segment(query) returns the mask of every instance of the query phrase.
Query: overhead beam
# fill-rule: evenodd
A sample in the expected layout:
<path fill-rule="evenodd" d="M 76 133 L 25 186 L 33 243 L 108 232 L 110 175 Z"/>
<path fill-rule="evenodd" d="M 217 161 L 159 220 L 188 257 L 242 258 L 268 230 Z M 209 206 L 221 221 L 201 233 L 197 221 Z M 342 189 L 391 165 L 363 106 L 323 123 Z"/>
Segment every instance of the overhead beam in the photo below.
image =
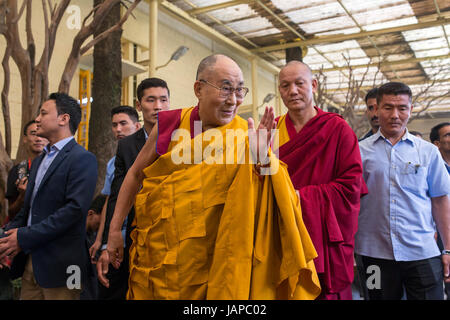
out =
<path fill-rule="evenodd" d="M 259 0 L 256 0 L 256 1 L 260 7 L 261 7 L 266 11 L 273 17 L 277 20 L 289 30 L 293 33 L 298 37 L 303 40 L 305 40 L 305 37 L 302 35 L 296 30 L 282 19 L 269 8 L 265 5 Z"/>
<path fill-rule="evenodd" d="M 418 85 L 426 85 L 434 82 L 435 84 L 442 83 L 446 83 L 450 82 L 450 79 L 440 79 L 438 80 L 430 80 L 421 82 L 405 83 L 409 86 Z M 326 92 L 328 93 L 332 92 L 336 92 L 345 91 L 349 89 L 348 87 L 344 87 L 340 88 L 332 89 L 327 89 Z M 372 86 L 363 86 L 358 89 L 362 90 L 370 90 L 374 87 Z"/>
<path fill-rule="evenodd" d="M 356 69 L 371 67 L 376 67 L 380 66 L 380 67 L 396 65 L 406 64 L 411 63 L 415 63 L 432 60 L 446 59 L 450 59 L 450 54 L 448 55 L 443 55 L 426 57 L 416 58 L 412 58 L 400 60 L 390 61 L 379 63 L 362 64 L 360 65 L 347 66 L 328 68 L 322 70 L 323 72 L 327 72 L 344 70 L 348 70 L 349 68 Z M 319 72 L 320 70 L 316 69 L 318 70 L 313 70 L 313 72 Z"/>
<path fill-rule="evenodd" d="M 164 0 L 160 3 L 160 9 L 182 22 L 187 24 L 211 38 L 216 40 L 228 46 L 236 51 L 236 53 L 243 55 L 245 58 L 250 59 L 258 56 L 254 54 L 254 53 L 225 36 L 197 19 L 191 16 L 186 12 L 169 2 Z M 277 73 L 281 70 L 278 67 L 265 60 L 258 57 L 258 63 L 260 66 L 273 73 Z"/>
<path fill-rule="evenodd" d="M 197 15 L 208 12 L 233 6 L 242 4 L 246 4 L 254 2 L 256 0 L 232 0 L 234 1 L 230 1 L 213 5 L 205 6 L 206 7 L 201 7 L 185 11 L 189 14 L 194 16 Z"/>
<path fill-rule="evenodd" d="M 252 49 L 250 52 L 257 53 L 281 50 L 294 47 L 301 46 L 308 46 L 327 43 L 333 43 L 367 37 L 381 35 L 391 33 L 414 30 L 443 25 L 450 24 L 450 18 L 444 18 L 432 21 L 424 22 L 413 24 L 395 27 L 349 34 L 339 34 L 314 38 L 306 40 L 301 40 L 283 44 L 275 45 Z"/>

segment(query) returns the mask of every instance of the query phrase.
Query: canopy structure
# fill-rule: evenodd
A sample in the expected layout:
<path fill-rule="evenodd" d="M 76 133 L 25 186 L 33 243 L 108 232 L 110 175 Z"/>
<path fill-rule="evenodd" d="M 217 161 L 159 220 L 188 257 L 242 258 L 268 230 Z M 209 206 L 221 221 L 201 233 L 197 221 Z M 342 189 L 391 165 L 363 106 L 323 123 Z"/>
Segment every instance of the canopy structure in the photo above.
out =
<path fill-rule="evenodd" d="M 326 77 L 326 88 L 335 105 L 343 105 L 350 83 L 349 79 L 359 81 L 360 97 L 356 109 L 364 108 L 364 95 L 370 88 L 388 81 L 400 81 L 409 85 L 417 97 L 415 112 L 425 107 L 428 114 L 450 111 L 450 0 L 372 0 L 368 1 L 352 0 L 233 0 L 168 0 L 161 3 L 170 3 L 188 14 L 276 67 L 285 65 L 287 53 L 299 56 L 316 72 Z"/>

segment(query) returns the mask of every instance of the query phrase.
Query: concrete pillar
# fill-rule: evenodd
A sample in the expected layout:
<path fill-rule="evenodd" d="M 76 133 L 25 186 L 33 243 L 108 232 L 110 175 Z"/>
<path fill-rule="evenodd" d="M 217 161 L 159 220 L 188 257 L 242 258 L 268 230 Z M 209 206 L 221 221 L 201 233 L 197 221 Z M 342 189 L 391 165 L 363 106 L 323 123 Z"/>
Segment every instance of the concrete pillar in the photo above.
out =
<path fill-rule="evenodd" d="M 277 116 L 281 116 L 282 108 L 282 103 L 281 98 L 278 87 L 279 87 L 279 79 L 278 74 L 275 74 L 274 77 L 274 83 L 275 101 L 275 115 Z"/>
<path fill-rule="evenodd" d="M 149 27 L 149 77 L 154 77 L 156 73 L 157 47 L 158 23 L 158 0 L 150 0 Z"/>
<path fill-rule="evenodd" d="M 257 58 L 252 58 L 251 63 L 252 84 L 252 116 L 255 122 L 255 125 L 258 125 L 259 120 L 258 105 L 258 65 Z"/>

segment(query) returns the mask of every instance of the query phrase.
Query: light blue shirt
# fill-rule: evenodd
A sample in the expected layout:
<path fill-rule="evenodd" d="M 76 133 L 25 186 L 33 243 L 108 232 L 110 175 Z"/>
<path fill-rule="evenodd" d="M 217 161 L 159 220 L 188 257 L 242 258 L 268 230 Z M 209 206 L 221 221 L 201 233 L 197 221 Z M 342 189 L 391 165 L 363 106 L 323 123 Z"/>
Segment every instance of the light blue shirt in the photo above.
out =
<path fill-rule="evenodd" d="M 435 230 L 431 204 L 431 198 L 450 194 L 450 178 L 437 147 L 430 143 L 407 133 L 393 147 L 389 140 L 385 139 L 380 131 L 359 143 L 363 166 L 363 176 L 370 193 L 361 199 L 361 207 L 358 223 L 358 229 L 355 240 L 355 253 L 375 258 L 402 261 L 413 261 L 441 255 L 434 238 Z"/>
<path fill-rule="evenodd" d="M 48 145 L 43 149 L 44 157 L 39 167 L 36 175 L 35 184 L 32 194 L 31 201 L 30 213 L 28 217 L 27 226 L 31 226 L 32 222 L 33 205 L 34 199 L 38 190 L 42 180 L 51 164 L 58 154 L 60 150 L 64 148 L 64 146 L 74 138 L 73 136 L 66 138 L 61 140 L 57 142 L 52 146 Z"/>
<path fill-rule="evenodd" d="M 107 164 L 106 171 L 104 186 L 101 192 L 103 194 L 107 196 L 109 196 L 111 191 L 111 186 L 114 176 L 115 164 L 114 166 L 116 155 L 109 160 Z"/>
<path fill-rule="evenodd" d="M 108 196 L 110 195 L 111 187 L 112 182 L 114 178 L 115 164 L 115 160 L 116 156 L 115 156 L 109 160 L 107 164 L 105 180 L 104 187 L 101 193 Z M 126 230 L 128 218 L 128 216 L 127 216 L 124 221 L 121 231 L 124 242 L 124 247 L 126 247 Z M 148 135 L 145 129 L 142 130 L 144 130 L 145 140 L 147 140 L 148 139 Z M 101 249 L 105 250 L 107 246 L 103 245 Z"/>
<path fill-rule="evenodd" d="M 148 138 L 148 134 L 145 129 L 145 127 L 143 129 L 145 138 L 145 142 Z"/>
<path fill-rule="evenodd" d="M 111 187 L 112 182 L 114 178 L 115 162 L 116 155 L 109 160 L 107 164 L 106 171 L 104 186 L 101 192 L 103 194 L 108 196 L 110 195 Z M 122 226 L 122 227 L 121 231 L 124 243 L 124 247 L 126 247 L 126 229 L 128 217 L 126 217 Z M 106 245 L 102 245 L 102 250 L 106 249 Z"/>

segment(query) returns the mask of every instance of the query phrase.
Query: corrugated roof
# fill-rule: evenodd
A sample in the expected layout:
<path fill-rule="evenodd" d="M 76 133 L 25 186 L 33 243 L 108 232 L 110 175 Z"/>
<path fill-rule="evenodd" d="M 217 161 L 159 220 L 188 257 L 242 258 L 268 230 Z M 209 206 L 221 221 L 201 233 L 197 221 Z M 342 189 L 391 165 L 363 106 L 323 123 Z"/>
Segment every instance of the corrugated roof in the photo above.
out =
<path fill-rule="evenodd" d="M 198 19 L 250 50 L 267 48 L 266 52 L 257 52 L 260 57 L 277 66 L 285 65 L 285 51 L 282 47 L 273 50 L 269 47 L 297 41 L 301 45 L 303 41 L 317 41 L 307 45 L 307 55 L 302 59 L 316 71 L 322 69 L 327 78 L 328 83 L 327 88 L 336 92 L 332 98 L 339 104 L 346 97 L 338 91 L 345 88 L 349 75 L 348 70 L 343 70 L 348 64 L 352 66 L 352 75 L 357 80 L 365 76 L 362 91 L 362 96 L 372 85 L 387 81 L 402 81 L 411 86 L 417 94 L 431 82 L 438 83 L 437 88 L 443 88 L 432 92 L 448 92 L 450 84 L 450 1 L 446 0 L 305 0 L 301 1 L 278 0 L 233 1 L 227 0 L 168 0 L 185 11 L 204 7 L 214 9 L 193 15 Z M 450 110 L 450 97 L 444 97 L 443 102 L 436 103 L 435 109 L 446 108 Z M 218 4 L 231 4 L 220 8 L 209 7 Z M 424 22 L 434 22 L 433 26 L 425 25 L 419 28 Z M 374 31 L 366 36 L 361 38 L 362 32 Z M 390 33 L 385 29 L 398 27 Z M 419 26 L 412 31 L 410 25 Z"/>

